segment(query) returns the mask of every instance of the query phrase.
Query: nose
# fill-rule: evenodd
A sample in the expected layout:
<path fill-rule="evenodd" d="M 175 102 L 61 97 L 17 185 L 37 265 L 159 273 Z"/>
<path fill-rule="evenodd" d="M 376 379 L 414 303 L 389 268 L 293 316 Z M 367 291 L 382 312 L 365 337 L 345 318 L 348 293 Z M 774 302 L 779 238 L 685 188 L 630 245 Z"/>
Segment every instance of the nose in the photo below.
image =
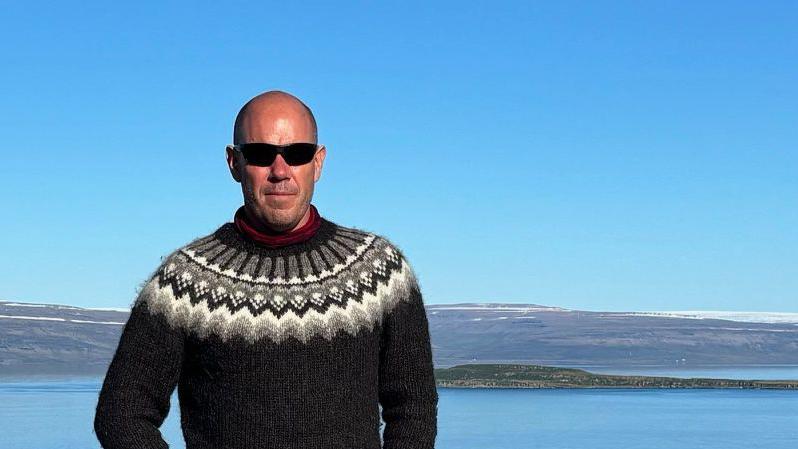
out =
<path fill-rule="evenodd" d="M 290 178 L 291 174 L 291 167 L 284 159 L 282 155 L 278 154 L 270 167 L 270 178 L 279 179 Z"/>

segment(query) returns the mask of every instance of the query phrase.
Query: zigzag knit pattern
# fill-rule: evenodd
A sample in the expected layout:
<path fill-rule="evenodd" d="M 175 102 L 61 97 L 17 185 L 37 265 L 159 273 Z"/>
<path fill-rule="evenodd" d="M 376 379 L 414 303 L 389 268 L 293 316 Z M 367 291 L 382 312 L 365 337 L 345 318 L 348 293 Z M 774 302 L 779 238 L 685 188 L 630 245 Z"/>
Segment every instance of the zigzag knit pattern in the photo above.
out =
<path fill-rule="evenodd" d="M 307 244 L 275 249 L 265 249 L 252 243 L 239 234 L 232 223 L 227 223 L 212 234 L 198 239 L 170 254 L 145 285 L 137 301 L 147 301 L 151 309 L 165 315 L 173 326 L 188 330 L 203 338 L 215 333 L 223 339 L 239 336 L 253 342 L 265 337 L 279 343 L 290 336 L 305 342 L 318 334 L 330 340 L 341 330 L 354 335 L 364 328 L 373 329 L 400 299 L 409 297 L 409 290 L 418 288 L 412 269 L 399 250 L 387 240 L 375 234 L 355 229 L 332 225 L 328 220 L 323 220 L 310 249 Z"/>

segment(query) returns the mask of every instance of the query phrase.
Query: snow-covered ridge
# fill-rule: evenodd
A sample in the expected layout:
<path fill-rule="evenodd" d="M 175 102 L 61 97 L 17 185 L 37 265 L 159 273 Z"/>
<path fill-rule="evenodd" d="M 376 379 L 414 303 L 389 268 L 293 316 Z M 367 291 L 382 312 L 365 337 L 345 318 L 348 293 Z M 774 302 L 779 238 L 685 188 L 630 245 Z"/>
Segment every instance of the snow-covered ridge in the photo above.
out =
<path fill-rule="evenodd" d="M 460 311 L 510 313 L 549 312 L 566 312 L 598 314 L 609 316 L 649 316 L 665 318 L 711 319 L 720 319 L 740 322 L 781 324 L 798 324 L 798 313 L 786 312 L 721 311 L 657 311 L 625 312 L 596 311 L 578 310 L 532 304 L 528 305 L 520 304 L 516 306 L 504 303 L 464 303 L 448 305 L 444 304 L 427 304 L 426 307 L 434 314 L 440 311 L 451 310 Z M 525 318 L 521 316 L 511 318 Z"/>
<path fill-rule="evenodd" d="M 496 312 L 568 312 L 572 310 L 557 307 L 541 306 L 523 306 L 525 305 L 514 306 L 502 304 L 479 303 L 481 304 L 465 305 L 451 305 L 451 306 L 443 304 L 427 304 L 426 307 L 431 310 L 439 311 L 444 310 L 468 310 L 473 311 Z"/>
<path fill-rule="evenodd" d="M 719 311 L 656 311 L 634 312 L 606 312 L 582 311 L 552 306 L 546 306 L 535 304 L 520 304 L 516 305 L 504 303 L 461 303 L 459 304 L 425 304 L 432 315 L 445 310 L 458 311 L 491 312 L 524 314 L 532 312 L 576 312 L 599 313 L 616 316 L 650 316 L 666 318 L 707 319 L 720 319 L 732 321 L 755 323 L 798 324 L 798 313 L 788 312 Z M 95 311 L 131 312 L 131 308 L 87 308 L 58 304 L 46 304 L 11 302 L 0 299 L 0 306 Z M 70 321 L 58 318 L 27 316 L 16 316 L 0 315 L 0 318 L 34 319 L 64 321 Z M 109 322 L 70 320 L 74 322 L 81 322 L 107 324 L 125 324 L 116 322 Z M 513 318 L 535 318 L 530 316 L 518 316 Z"/>
<path fill-rule="evenodd" d="M 767 323 L 798 324 L 798 313 L 782 312 L 755 312 L 733 311 L 651 311 L 649 312 L 637 312 L 613 313 L 613 315 L 632 316 L 652 316 L 668 318 L 709 319 L 719 319 L 742 322 L 757 323 Z"/>
<path fill-rule="evenodd" d="M 130 312 L 131 308 L 87 308 L 58 304 L 40 304 L 30 303 L 8 302 L 0 299 L 0 305 L 5 306 L 23 307 L 42 308 L 77 310 L 102 311 L 107 311 Z"/>
<path fill-rule="evenodd" d="M 129 312 L 132 310 L 129 308 L 83 308 L 83 310 L 102 311 L 110 311 L 125 312 Z"/>
<path fill-rule="evenodd" d="M 56 317 L 41 317 L 33 316 L 11 315 L 0 315 L 0 319 L 15 319 L 30 320 L 49 321 L 68 322 L 83 323 L 104 324 L 121 325 L 126 324 L 122 322 L 100 321 L 81 320 L 75 319 L 68 319 Z"/>

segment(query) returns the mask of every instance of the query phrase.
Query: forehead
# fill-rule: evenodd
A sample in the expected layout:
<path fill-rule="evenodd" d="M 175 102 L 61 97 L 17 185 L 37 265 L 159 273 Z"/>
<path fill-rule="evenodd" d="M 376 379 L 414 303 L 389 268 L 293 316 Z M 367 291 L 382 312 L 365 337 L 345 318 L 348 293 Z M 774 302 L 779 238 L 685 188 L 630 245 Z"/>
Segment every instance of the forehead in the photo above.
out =
<path fill-rule="evenodd" d="M 312 123 L 306 114 L 300 114 L 289 111 L 282 111 L 269 110 L 265 111 L 249 111 L 242 119 L 236 134 L 240 142 L 267 142 L 281 144 L 299 141 L 309 142 L 313 141 L 313 128 Z"/>

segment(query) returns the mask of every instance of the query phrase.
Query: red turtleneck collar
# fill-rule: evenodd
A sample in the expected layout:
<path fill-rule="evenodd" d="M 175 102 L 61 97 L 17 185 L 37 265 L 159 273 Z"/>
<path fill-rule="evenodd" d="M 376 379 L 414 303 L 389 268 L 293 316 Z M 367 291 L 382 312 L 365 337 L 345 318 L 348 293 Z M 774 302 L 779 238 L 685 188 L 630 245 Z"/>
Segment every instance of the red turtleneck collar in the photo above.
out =
<path fill-rule="evenodd" d="M 310 204 L 310 217 L 306 223 L 300 227 L 292 231 L 275 233 L 276 232 L 265 232 L 255 229 L 247 220 L 244 206 L 239 207 L 234 216 L 234 224 L 241 233 L 260 244 L 269 247 L 274 248 L 304 241 L 309 239 L 316 233 L 321 223 L 321 219 L 316 207 Z"/>

